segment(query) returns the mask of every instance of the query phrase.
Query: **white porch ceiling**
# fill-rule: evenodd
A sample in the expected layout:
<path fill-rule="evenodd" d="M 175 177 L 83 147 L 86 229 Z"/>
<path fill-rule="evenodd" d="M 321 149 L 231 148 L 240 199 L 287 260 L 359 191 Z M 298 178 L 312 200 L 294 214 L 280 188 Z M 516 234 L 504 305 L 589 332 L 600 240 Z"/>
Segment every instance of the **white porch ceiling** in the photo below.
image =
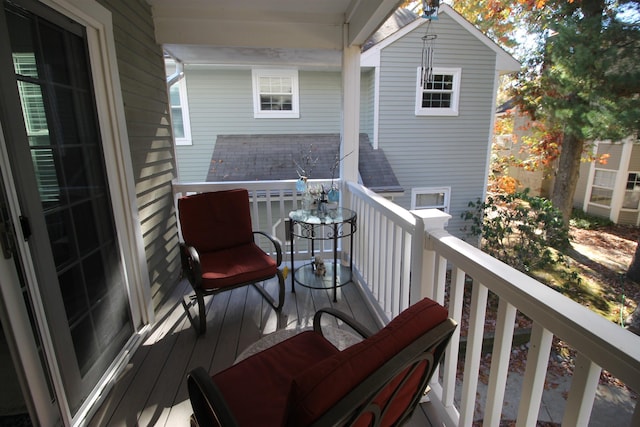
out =
<path fill-rule="evenodd" d="M 280 64 L 297 65 L 303 67 L 340 67 L 342 46 L 361 46 L 393 12 L 401 1 L 397 0 L 171 0 L 146 0 L 152 7 L 157 41 L 172 55 L 185 63 L 212 64 Z"/>

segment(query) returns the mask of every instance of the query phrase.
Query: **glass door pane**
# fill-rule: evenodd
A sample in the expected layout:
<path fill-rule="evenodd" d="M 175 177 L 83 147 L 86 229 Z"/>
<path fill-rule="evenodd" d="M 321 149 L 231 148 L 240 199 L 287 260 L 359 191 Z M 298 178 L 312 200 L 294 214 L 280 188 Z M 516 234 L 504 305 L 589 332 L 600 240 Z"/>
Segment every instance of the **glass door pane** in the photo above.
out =
<path fill-rule="evenodd" d="M 35 227 L 31 245 L 37 275 L 70 407 L 72 414 L 76 411 L 134 332 L 125 278 L 112 207 L 95 104 L 84 28 L 47 9 L 43 15 L 5 2 L 5 10 L 10 46 L 26 135 L 22 161 L 29 162 L 34 174 L 34 188 L 21 188 L 35 203 L 38 211 L 29 213 L 34 224 L 44 224 L 41 228 Z"/>

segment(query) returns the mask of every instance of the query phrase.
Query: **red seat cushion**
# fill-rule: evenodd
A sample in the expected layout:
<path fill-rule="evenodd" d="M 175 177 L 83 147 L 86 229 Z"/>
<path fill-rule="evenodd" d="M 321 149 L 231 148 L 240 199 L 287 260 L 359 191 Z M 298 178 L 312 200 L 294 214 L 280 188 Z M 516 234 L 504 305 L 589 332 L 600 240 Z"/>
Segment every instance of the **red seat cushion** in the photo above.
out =
<path fill-rule="evenodd" d="M 334 346 L 319 334 L 312 331 L 306 331 L 252 356 L 213 376 L 213 380 L 221 391 L 240 426 L 283 426 L 287 423 L 288 401 L 294 376 L 301 371 L 338 352 Z"/>
<path fill-rule="evenodd" d="M 352 389 L 402 349 L 411 343 L 417 338 L 445 320 L 448 315 L 447 310 L 432 300 L 424 299 L 405 310 L 384 328 L 371 337 L 332 356 L 314 366 L 310 366 L 295 377 L 292 402 L 288 425 L 293 426 L 309 425 L 329 409 Z M 399 407 L 392 412 L 399 415 L 403 411 L 411 397 L 408 393 L 403 393 L 403 401 L 394 401 Z M 384 425 L 393 424 L 392 419 Z"/>
<path fill-rule="evenodd" d="M 200 253 L 200 260 L 202 271 L 202 285 L 204 289 L 217 289 L 237 285 L 241 283 L 245 283 L 258 281 L 275 276 L 277 272 L 277 266 L 275 261 L 252 242 L 252 243 L 234 247 L 229 249 L 210 252 Z"/>

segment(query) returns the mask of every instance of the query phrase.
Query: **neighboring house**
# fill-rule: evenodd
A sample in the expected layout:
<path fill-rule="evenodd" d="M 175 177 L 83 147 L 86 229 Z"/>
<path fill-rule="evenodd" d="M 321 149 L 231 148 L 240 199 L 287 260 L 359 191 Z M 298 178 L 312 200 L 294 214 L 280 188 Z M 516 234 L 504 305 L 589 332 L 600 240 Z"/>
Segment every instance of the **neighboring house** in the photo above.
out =
<path fill-rule="evenodd" d="M 429 22 L 404 9 L 398 10 L 364 46 L 361 62 L 360 109 L 360 131 L 366 135 L 374 153 L 380 150 L 393 171 L 403 192 L 392 199 L 405 208 L 439 208 L 453 215 L 448 229 L 455 234 L 461 234 L 462 221 L 459 216 L 467 207 L 468 202 L 485 196 L 498 75 L 518 71 L 521 65 L 447 5 L 442 5 L 437 19 L 430 23 L 429 31 L 437 36 L 433 57 L 434 84 L 432 88 L 421 87 L 420 71 L 424 36 Z M 182 114 L 182 123 L 190 123 L 191 140 L 177 147 L 179 178 L 185 181 L 196 181 L 226 179 L 210 172 L 220 160 L 216 141 L 228 135 L 280 135 L 279 144 L 286 144 L 290 135 L 317 135 L 340 132 L 341 77 L 335 65 L 322 67 L 307 63 L 296 68 L 279 68 L 274 64 L 197 64 L 183 61 L 184 78 L 174 85 L 174 93 L 181 93 L 183 106 L 188 106 L 189 114 Z M 279 179 L 296 179 L 294 162 L 284 162 L 280 170 Z M 254 166 L 244 163 L 246 158 L 236 156 L 242 164 L 224 166 L 236 170 L 247 170 Z M 360 154 L 360 176 L 365 165 Z M 169 64 L 168 75 L 174 74 L 174 68 Z"/>
<path fill-rule="evenodd" d="M 596 156 L 606 156 L 606 162 L 590 162 L 581 164 L 580 173 L 574 197 L 574 207 L 579 208 L 589 214 L 606 218 L 618 224 L 640 226 L 640 146 L 637 137 L 630 137 L 620 142 L 602 141 L 596 142 L 593 150 Z"/>

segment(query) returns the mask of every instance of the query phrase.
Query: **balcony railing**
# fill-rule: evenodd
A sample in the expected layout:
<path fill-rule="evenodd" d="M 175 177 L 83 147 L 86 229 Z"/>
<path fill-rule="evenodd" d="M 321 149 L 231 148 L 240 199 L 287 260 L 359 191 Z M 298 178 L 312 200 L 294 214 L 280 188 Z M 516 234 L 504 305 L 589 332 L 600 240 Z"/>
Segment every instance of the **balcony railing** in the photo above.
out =
<path fill-rule="evenodd" d="M 456 331 L 440 371 L 431 385 L 430 402 L 447 425 L 472 426 L 475 407 L 489 291 L 498 297 L 498 309 L 483 426 L 498 426 L 503 405 L 516 316 L 519 311 L 532 321 L 532 329 L 517 419 L 517 426 L 536 426 L 554 335 L 561 339 L 577 352 L 575 366 L 562 422 L 563 426 L 580 426 L 588 424 L 601 371 L 605 369 L 632 390 L 640 391 L 640 338 L 544 285 L 484 253 L 475 247 L 449 234 L 444 228 L 448 215 L 436 210 L 410 212 L 357 184 L 342 183 L 341 204 L 357 212 L 358 226 L 352 254 L 341 254 L 353 258 L 355 277 L 384 323 L 418 299 L 426 296 L 447 304 L 451 316 L 462 326 L 463 309 L 469 312 L 463 372 L 458 372 L 461 330 Z M 296 194 L 295 180 L 287 181 L 174 184 L 174 195 L 241 187 L 249 189 L 252 202 L 255 227 L 285 236 L 283 224 L 290 210 L 300 205 L 300 195 Z M 472 283 L 470 306 L 463 307 L 465 283 Z M 462 376 L 460 405 L 454 402 L 456 380 Z M 640 425 L 640 406 L 636 405 L 631 425 Z"/>

